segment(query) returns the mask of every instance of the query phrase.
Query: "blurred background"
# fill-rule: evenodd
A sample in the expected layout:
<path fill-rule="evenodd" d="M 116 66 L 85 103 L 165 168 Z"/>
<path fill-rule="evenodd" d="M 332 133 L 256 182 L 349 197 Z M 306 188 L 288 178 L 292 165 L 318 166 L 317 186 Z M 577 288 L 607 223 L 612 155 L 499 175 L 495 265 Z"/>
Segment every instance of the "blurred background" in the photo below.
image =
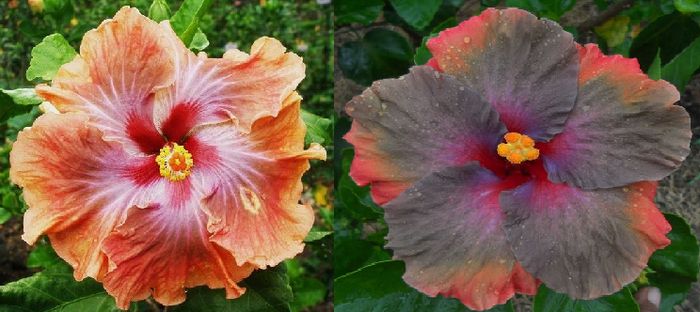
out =
<path fill-rule="evenodd" d="M 329 1 L 303 0 L 277 0 L 241 1 L 215 0 L 199 24 L 210 44 L 202 50 L 212 57 L 221 57 L 226 49 L 235 48 L 248 52 L 254 40 L 262 36 L 270 36 L 278 39 L 290 50 L 303 57 L 306 65 L 306 78 L 297 90 L 303 95 L 302 109 L 319 116 L 332 116 L 333 61 L 332 8 Z M 2 0 L 0 4 L 0 89 L 31 87 L 35 84 L 25 79 L 25 73 L 29 65 L 32 48 L 46 36 L 53 33 L 61 33 L 77 51 L 84 33 L 100 24 L 105 19 L 110 18 L 124 5 L 138 8 L 145 16 L 153 0 Z M 22 214 L 25 209 L 18 187 L 10 185 L 8 177 L 9 151 L 18 131 L 31 123 L 38 114 L 37 109 L 26 105 L 26 111 L 10 111 L 0 108 L 0 285 L 26 277 L 41 269 L 37 259 L 52 251 L 45 241 L 36 248 L 28 246 L 20 237 L 22 230 Z M 332 311 L 332 265 L 331 261 L 332 235 L 317 240 L 308 243 L 303 254 L 284 263 L 294 294 L 293 311 Z M 304 193 L 302 201 L 313 205 L 316 212 L 315 231 L 328 232 L 332 230 L 332 187 L 333 175 L 331 162 L 313 161 L 311 170 L 304 176 Z M 325 136 L 330 137 L 330 121 L 315 119 L 315 126 L 326 132 Z M 173 14 L 179 7 L 183 0 L 167 0 Z M 332 142 L 328 139 L 323 144 L 332 158 Z"/>
<path fill-rule="evenodd" d="M 662 211 L 679 215 L 689 223 L 696 237 L 700 232 L 700 75 L 696 74 L 700 65 L 700 1 L 693 0 L 367 0 L 334 0 L 335 14 L 335 83 L 334 102 L 337 116 L 334 141 L 338 156 L 334 159 L 336 175 L 334 274 L 336 278 L 336 305 L 341 305 L 357 297 L 350 286 L 358 279 L 370 285 L 368 268 L 383 269 L 383 289 L 395 287 L 395 291 L 380 291 L 372 302 L 376 305 L 396 306 L 400 301 L 390 298 L 389 293 L 413 299 L 412 311 L 427 311 L 441 305 L 443 311 L 467 311 L 457 301 L 440 298 L 429 298 L 407 287 L 401 280 L 402 268 L 388 266 L 386 260 L 391 259 L 391 251 L 384 248 L 387 227 L 383 217 L 383 210 L 372 202 L 367 187 L 358 187 L 347 174 L 354 153 L 352 147 L 341 138 L 349 129 L 351 121 L 343 111 L 344 105 L 354 96 L 359 94 L 374 81 L 406 74 L 410 66 L 424 64 L 431 56 L 424 43 L 445 28 L 453 27 L 489 7 L 517 7 L 559 23 L 580 43 L 597 43 L 605 53 L 637 58 L 644 72 L 655 72 L 678 88 L 682 96 L 680 104 L 691 114 L 693 134 L 692 151 L 680 169 L 660 182 L 656 202 Z M 697 245 L 691 235 L 695 250 L 677 257 L 685 266 L 677 265 L 670 271 L 656 272 L 669 280 L 662 292 L 676 295 L 664 297 L 661 311 L 700 311 L 700 284 L 690 282 L 697 281 Z M 498 307 L 493 311 L 531 311 L 532 297 L 518 296 L 510 304 Z M 615 305 L 609 303 L 585 311 L 602 311 Z M 562 297 L 559 307 L 563 309 L 567 297 Z"/>

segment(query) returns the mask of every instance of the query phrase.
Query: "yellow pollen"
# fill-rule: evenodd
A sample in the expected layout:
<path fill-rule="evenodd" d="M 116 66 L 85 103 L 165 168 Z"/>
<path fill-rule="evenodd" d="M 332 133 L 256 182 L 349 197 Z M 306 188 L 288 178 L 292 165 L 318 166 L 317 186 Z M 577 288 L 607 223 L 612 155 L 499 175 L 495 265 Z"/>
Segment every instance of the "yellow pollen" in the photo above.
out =
<path fill-rule="evenodd" d="M 193 162 L 192 155 L 182 146 L 176 143 L 170 143 L 161 148 L 160 153 L 156 158 L 157 165 L 158 163 L 160 175 L 174 182 L 184 180 L 190 173 L 190 171 L 193 166 Z"/>
<path fill-rule="evenodd" d="M 533 146 L 535 146 L 535 141 L 528 136 L 515 132 L 508 132 L 504 136 L 506 143 L 502 143 L 497 146 L 497 151 L 498 155 L 507 159 L 511 164 L 519 164 L 525 161 L 529 161 L 537 159 L 539 156 L 539 150 Z"/>

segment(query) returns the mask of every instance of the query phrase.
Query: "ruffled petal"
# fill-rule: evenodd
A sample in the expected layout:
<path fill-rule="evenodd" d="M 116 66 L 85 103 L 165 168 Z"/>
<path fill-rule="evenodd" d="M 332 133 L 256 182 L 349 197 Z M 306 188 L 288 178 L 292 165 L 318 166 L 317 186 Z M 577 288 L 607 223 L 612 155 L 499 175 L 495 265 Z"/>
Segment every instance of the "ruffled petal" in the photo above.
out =
<path fill-rule="evenodd" d="M 554 184 L 546 180 L 533 180 L 511 191 L 502 192 L 500 200 L 501 206 L 506 215 L 504 226 L 509 241 L 517 258 L 525 269 L 552 289 L 578 299 L 590 299 L 614 293 L 638 277 L 653 252 L 668 245 L 670 241 L 664 236 L 672 229 L 649 197 L 649 189 L 655 187 L 651 182 L 642 182 L 617 188 L 588 191 L 561 184 Z"/>
<path fill-rule="evenodd" d="M 196 168 L 191 177 L 211 193 L 203 201 L 203 210 L 208 216 L 208 230 L 212 233 L 210 240 L 232 253 L 238 265 L 248 262 L 262 268 L 274 265 L 301 252 L 303 248 L 303 241 L 312 225 L 314 217 L 311 207 L 298 204 L 302 189 L 301 176 L 309 167 L 309 159 L 325 159 L 325 151 L 316 144 L 308 150 L 303 149 L 305 126 L 300 116 L 300 97 L 294 94 L 285 101 L 285 107 L 277 117 L 265 117 L 256 121 L 248 135 L 229 125 L 200 128 L 184 145 L 192 152 Z"/>
<path fill-rule="evenodd" d="M 691 134 L 689 114 L 681 107 L 673 104 L 679 100 L 679 93 L 672 85 L 663 80 L 655 81 L 650 79 L 640 69 L 636 59 L 628 59 L 618 55 L 612 56 L 603 55 L 596 44 L 590 44 L 579 48 L 581 67 L 579 78 L 579 93 L 576 103 L 563 132 L 541 147 L 541 153 L 550 179 L 554 182 L 565 182 L 587 189 L 616 187 L 640 181 L 661 179 L 676 169 L 689 153 Z"/>
<path fill-rule="evenodd" d="M 344 138 L 355 146 L 355 155 L 350 172 L 351 177 L 360 185 L 372 184 L 372 198 L 380 205 L 394 198 L 414 182 L 426 175 L 445 167 L 464 164 L 470 161 L 477 160 L 490 169 L 501 167 L 493 164 L 502 160 L 496 153 L 496 147 L 506 130 L 498 120 L 498 115 L 480 96 L 466 88 L 463 83 L 448 75 L 441 74 L 426 66 L 413 67 L 410 73 L 398 79 L 379 80 L 347 104 L 346 111 L 353 119 L 352 129 Z"/>
<path fill-rule="evenodd" d="M 481 15 L 473 17 L 457 26 L 443 31 L 436 37 L 429 40 L 427 45 L 433 56 L 429 64 L 437 69 L 456 76 L 492 104 L 509 130 L 526 134 L 537 140 L 546 141 L 562 130 L 568 114 L 572 109 L 577 92 L 578 57 L 572 36 L 557 24 L 547 20 L 539 20 L 533 15 L 520 9 L 487 9 Z"/>
<path fill-rule="evenodd" d="M 247 263 L 236 265 L 231 253 L 210 242 L 206 225 L 207 216 L 201 211 L 200 191 L 194 189 L 188 179 L 177 183 L 169 183 L 167 192 L 171 196 L 161 204 L 154 204 L 144 209 L 136 207 L 130 209 L 126 218 L 106 240 L 103 248 L 109 259 L 111 268 L 104 278 L 105 289 L 116 298 L 117 307 L 127 309 L 131 301 L 143 300 L 152 295 L 155 300 L 164 305 L 177 305 L 185 300 L 185 288 L 206 285 L 210 288 L 226 288 L 226 298 L 235 299 L 244 293 L 245 289 L 236 284 L 249 275 L 255 267 Z"/>
<path fill-rule="evenodd" d="M 426 176 L 385 206 L 385 215 L 389 230 L 387 247 L 394 251 L 394 258 L 406 261 L 406 271 L 404 279 L 408 284 L 430 296 L 442 295 L 459 298 L 469 309 L 484 310 L 505 302 L 513 296 L 516 291 L 533 294 L 538 286 L 536 280 L 522 269 L 515 258 L 501 226 L 504 218 L 498 203 L 498 195 L 509 183 L 500 179 L 487 170 L 473 162 L 463 167 L 451 167 Z"/>
<path fill-rule="evenodd" d="M 126 154 L 118 143 L 104 142 L 101 131 L 91 126 L 86 115 L 79 113 L 56 114 L 48 113 L 39 117 L 31 127 L 20 132 L 10 155 L 11 167 L 10 175 L 13 182 L 23 188 L 24 198 L 29 208 L 24 216 L 24 240 L 32 245 L 41 234 L 48 234 L 54 248 L 58 254 L 75 268 L 74 274 L 77 280 L 89 276 L 100 279 L 107 268 L 106 259 L 101 249 L 104 239 L 124 216 L 128 207 L 148 205 L 158 193 L 161 186 L 158 172 L 153 159 L 149 157 L 134 157 Z"/>
<path fill-rule="evenodd" d="M 86 33 L 81 44 L 80 53 L 73 61 L 62 66 L 53 80 L 51 86 L 40 85 L 35 89 L 39 95 L 52 103 L 62 112 L 84 112 L 89 114 L 94 126 L 98 128 L 104 133 L 105 139 L 121 142 L 127 148 L 134 152 L 157 153 L 164 143 L 152 122 L 153 91 L 170 84 L 174 81 L 173 58 L 166 45 L 168 34 L 163 32 L 157 24 L 139 13 L 137 9 L 124 7 L 117 13 L 113 19 L 104 21 L 99 27 Z"/>
<path fill-rule="evenodd" d="M 250 55 L 237 50 L 228 51 L 222 59 L 209 59 L 202 52 L 198 57 L 184 46 L 176 36 L 170 36 L 171 40 L 170 45 L 172 50 L 177 52 L 176 66 L 177 80 L 173 86 L 157 93 L 156 100 L 155 121 L 162 133 L 171 141 L 180 141 L 195 125 L 216 123 L 235 120 L 246 133 L 256 119 L 266 116 L 276 116 L 282 108 L 283 101 L 289 96 L 305 76 L 305 66 L 301 58 L 292 52 L 288 52 L 277 39 L 262 37 L 253 43 Z M 163 31 L 174 34 L 168 23 L 163 22 Z"/>

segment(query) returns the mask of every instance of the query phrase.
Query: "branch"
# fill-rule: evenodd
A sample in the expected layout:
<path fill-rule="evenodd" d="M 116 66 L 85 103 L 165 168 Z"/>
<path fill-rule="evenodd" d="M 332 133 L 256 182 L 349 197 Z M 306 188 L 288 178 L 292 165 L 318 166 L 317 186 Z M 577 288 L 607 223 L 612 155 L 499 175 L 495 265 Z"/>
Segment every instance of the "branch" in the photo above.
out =
<path fill-rule="evenodd" d="M 610 6 L 604 11 L 598 15 L 590 19 L 585 21 L 578 26 L 577 29 L 580 34 L 590 31 L 594 28 L 604 23 L 610 19 L 616 16 L 626 9 L 630 8 L 634 2 L 634 0 L 623 0 Z"/>

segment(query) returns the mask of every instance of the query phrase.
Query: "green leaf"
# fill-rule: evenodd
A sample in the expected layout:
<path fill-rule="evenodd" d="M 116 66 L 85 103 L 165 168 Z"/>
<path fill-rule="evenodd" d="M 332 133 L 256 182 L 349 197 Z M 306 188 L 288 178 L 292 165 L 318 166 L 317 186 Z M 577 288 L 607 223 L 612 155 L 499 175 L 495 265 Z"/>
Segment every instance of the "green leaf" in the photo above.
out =
<path fill-rule="evenodd" d="M 4 123 L 10 118 L 16 115 L 22 114 L 27 112 L 31 110 L 31 106 L 23 105 L 17 105 L 11 96 L 3 92 L 0 92 L 0 124 Z"/>
<path fill-rule="evenodd" d="M 46 37 L 37 45 L 32 49 L 31 54 L 30 66 L 27 70 L 26 75 L 27 79 L 31 81 L 37 78 L 45 80 L 51 80 L 62 65 L 71 61 L 77 54 L 75 51 L 61 34 L 53 34 Z"/>
<path fill-rule="evenodd" d="M 565 13 L 571 9 L 572 9 L 575 4 L 576 0 L 506 0 L 505 4 L 506 6 L 515 7 L 527 10 L 541 17 L 545 17 L 556 21 Z"/>
<path fill-rule="evenodd" d="M 693 75 L 700 67 L 700 37 L 699 37 L 693 41 L 693 42 L 677 55 L 661 69 L 661 77 L 666 80 L 675 85 L 678 90 L 682 93 L 685 89 L 686 84 L 689 82 Z"/>
<path fill-rule="evenodd" d="M 321 144 L 331 141 L 332 122 L 329 118 L 324 118 L 304 110 L 301 111 L 301 116 L 307 128 L 307 131 L 305 139 L 306 144 L 313 142 Z"/>
<path fill-rule="evenodd" d="M 199 27 L 199 22 L 211 4 L 213 0 L 185 0 L 180 7 L 178 11 L 174 14 L 170 20 L 171 24 L 177 35 L 178 35 L 185 45 L 189 47 Z"/>
<path fill-rule="evenodd" d="M 653 80 L 657 80 L 661 79 L 661 66 L 660 51 L 659 51 L 654 59 L 647 72 L 648 76 Z"/>
<path fill-rule="evenodd" d="M 335 279 L 334 283 L 335 305 L 335 311 L 341 312 L 380 311 L 397 311 L 408 312 L 437 311 L 446 312 L 471 311 L 456 299 L 440 297 L 431 298 L 419 292 L 405 284 L 401 277 L 405 271 L 403 262 L 392 260 L 375 263 Z M 498 306 L 486 311 L 495 312 L 513 312 L 512 302 L 506 304 Z"/>
<path fill-rule="evenodd" d="M 266 311 L 275 312 L 290 311 L 289 303 L 293 300 L 293 296 L 284 264 L 276 267 L 257 271 L 240 284 L 247 289 L 244 295 L 237 299 L 227 300 L 223 289 L 212 290 L 206 287 L 199 287 L 188 290 L 187 296 L 187 300 L 182 304 L 169 308 L 169 311 L 194 312 L 208 312 L 212 311 L 223 312 L 251 312 L 255 311 L 259 312 Z"/>
<path fill-rule="evenodd" d="M 421 45 L 416 49 L 414 57 L 414 61 L 416 65 L 423 65 L 429 61 L 432 56 L 426 45 L 428 40 L 438 35 L 440 31 L 444 30 L 444 29 L 457 26 L 458 23 L 454 17 L 452 17 L 442 22 L 432 29 L 430 35 L 426 36 L 422 39 Z"/>
<path fill-rule="evenodd" d="M 630 48 L 630 57 L 636 57 L 638 60 L 643 70 L 647 70 L 658 52 L 660 51 L 661 64 L 667 64 L 674 57 L 684 49 L 700 35 L 700 27 L 692 18 L 676 12 L 658 18 L 644 28 L 634 40 Z"/>
<path fill-rule="evenodd" d="M 169 19 L 171 15 L 171 11 L 169 6 L 166 0 L 154 0 L 149 8 L 148 15 L 149 18 L 157 22 L 161 22 L 161 21 Z"/>
<path fill-rule="evenodd" d="M 62 260 L 59 258 L 53 249 L 48 243 L 43 242 L 38 244 L 37 244 L 33 251 L 30 252 L 27 259 L 27 267 L 32 268 L 41 268 L 46 269 L 58 265 L 63 264 Z"/>
<path fill-rule="evenodd" d="M 648 268 L 654 272 L 647 274 L 650 285 L 658 287 L 662 293 L 662 298 L 660 312 L 668 312 L 673 311 L 673 306 L 681 302 L 685 297 L 692 283 L 697 281 L 697 277 L 699 268 L 698 259 L 700 252 L 697 239 L 693 234 L 689 226 L 681 217 L 671 214 L 663 214 L 672 227 L 672 231 L 667 236 L 671 240 L 671 244 L 663 249 L 657 250 L 651 257 L 648 263 Z"/>
<path fill-rule="evenodd" d="M 22 105 L 36 105 L 41 103 L 42 99 L 37 96 L 33 88 L 20 88 L 12 90 L 4 90 L 0 89 L 0 91 L 10 96 L 15 104 Z"/>
<path fill-rule="evenodd" d="M 391 77 L 396 77 L 406 73 L 412 62 L 413 58 L 413 49 L 405 38 L 398 33 L 387 29 L 379 28 L 370 31 L 366 33 L 362 40 L 348 42 L 339 48 L 339 66 L 345 76 L 363 85 L 367 85 L 376 80 Z"/>
<path fill-rule="evenodd" d="M 342 25 L 354 23 L 365 25 L 369 24 L 376 20 L 384 7 L 384 0 L 339 0 L 333 1 L 335 17 L 337 25 Z"/>
<path fill-rule="evenodd" d="M 0 224 L 3 224 L 13 216 L 13 214 L 9 211 L 1 207 L 0 208 Z"/>
<path fill-rule="evenodd" d="M 390 2 L 398 14 L 405 21 L 410 25 L 419 30 L 421 30 L 427 27 L 442 4 L 442 0 L 390 0 Z"/>
<path fill-rule="evenodd" d="M 674 0 L 674 5 L 678 11 L 688 14 L 693 13 L 700 12 L 700 0 Z"/>
<path fill-rule="evenodd" d="M 209 42 L 207 37 L 202 31 L 200 27 L 195 34 L 189 46 L 189 49 L 192 49 L 197 51 L 201 51 L 205 49 L 205 48 L 209 46 Z"/>
<path fill-rule="evenodd" d="M 293 311 L 300 311 L 313 306 L 323 301 L 326 295 L 326 286 L 319 280 L 312 278 L 305 278 L 303 277 L 292 281 L 292 287 L 294 295 L 294 299 L 292 303 Z"/>
<path fill-rule="evenodd" d="M 308 234 L 304 240 L 304 242 L 311 242 L 319 240 L 329 235 L 333 234 L 333 231 L 321 231 L 317 229 L 312 229 Z"/>
<path fill-rule="evenodd" d="M 571 299 L 568 295 L 557 293 L 546 287 L 543 283 L 538 290 L 537 294 L 534 299 L 533 308 L 533 312 L 615 312 L 619 311 L 632 312 L 639 312 L 639 307 L 629 290 L 625 288 L 614 294 L 596 299 L 592 300 L 583 300 Z"/>
<path fill-rule="evenodd" d="M 80 282 L 74 280 L 71 267 L 64 263 L 61 263 L 35 275 L 12 282 L 0 287 L 0 311 L 24 311 L 28 312 L 57 311 L 88 311 L 103 312 L 120 311 L 116 308 L 114 299 L 106 293 L 103 287 L 91 278 L 87 278 Z"/>
<path fill-rule="evenodd" d="M 353 149 L 345 149 L 342 153 L 342 167 L 343 173 L 338 182 L 336 190 L 338 198 L 346 208 L 349 214 L 361 220 L 373 220 L 382 216 L 382 209 L 374 203 L 371 198 L 369 186 L 360 187 L 352 180 L 348 174 L 349 170 L 354 154 Z"/>

